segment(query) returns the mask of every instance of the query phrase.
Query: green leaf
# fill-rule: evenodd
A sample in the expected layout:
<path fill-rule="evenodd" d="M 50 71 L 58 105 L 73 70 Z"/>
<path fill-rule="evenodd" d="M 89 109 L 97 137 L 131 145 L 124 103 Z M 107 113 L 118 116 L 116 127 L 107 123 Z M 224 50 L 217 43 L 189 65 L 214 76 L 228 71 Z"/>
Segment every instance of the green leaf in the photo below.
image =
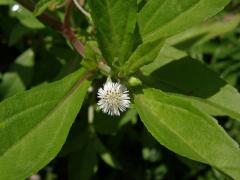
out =
<path fill-rule="evenodd" d="M 215 111 L 214 115 L 227 115 L 232 117 L 240 121 L 240 95 L 238 91 L 233 87 L 229 85 L 223 80 L 219 76 L 219 75 L 212 71 L 200 62 L 189 57 L 185 57 L 176 61 L 173 61 L 163 66 L 150 74 L 150 76 L 142 77 L 143 82 L 147 85 L 154 88 L 164 90 L 164 91 L 178 93 L 186 95 L 190 97 L 199 97 L 191 99 L 197 104 L 194 105 L 199 105 L 199 108 L 205 111 L 211 106 L 212 107 L 209 112 Z M 207 107 L 203 108 L 204 103 Z M 220 114 L 216 114 L 216 112 L 221 112 Z"/>
<path fill-rule="evenodd" d="M 11 66 L 9 71 L 19 72 L 18 73 L 26 86 L 29 86 L 32 80 L 33 71 L 34 61 L 35 55 L 33 50 L 31 49 L 29 49 L 25 51 L 18 57 L 17 58 L 12 66 Z"/>
<path fill-rule="evenodd" d="M 90 83 L 89 81 L 83 79 L 89 75 L 85 70 L 80 70 L 58 81 L 35 88 L 7 99 L 0 104 L 0 156 L 0 179 L 5 179 L 12 180 L 23 179 L 36 172 L 54 158 L 61 148 L 66 138 L 70 128 L 78 113 Z"/>
<path fill-rule="evenodd" d="M 218 93 L 216 93 L 212 96 L 207 99 L 207 102 L 213 106 L 217 108 L 227 115 L 231 117 L 240 121 L 240 94 L 237 89 L 236 89 L 230 85 L 227 84 L 219 90 Z"/>
<path fill-rule="evenodd" d="M 198 26 L 196 26 L 183 32 L 171 37 L 172 38 L 167 39 L 167 42 L 172 45 L 180 44 L 179 48 L 181 44 L 185 42 L 190 41 L 189 45 L 190 47 L 202 44 L 218 36 L 221 36 L 226 34 L 235 30 L 240 22 L 240 15 L 233 15 L 226 20 L 226 19 L 224 19 L 220 21 L 210 21 Z"/>
<path fill-rule="evenodd" d="M 191 103 L 200 110 L 213 116 L 226 116 L 228 115 L 232 117 L 235 116 L 230 114 L 232 113 L 227 113 L 229 109 L 221 108 L 215 104 L 203 98 L 196 97 L 192 96 L 190 96 L 179 94 L 171 93 L 171 97 L 172 96 L 176 98 L 179 98 L 183 99 L 188 102 Z"/>
<path fill-rule="evenodd" d="M 3 98 L 9 97 L 15 94 L 23 91 L 30 85 L 32 78 L 33 74 L 34 58 L 34 53 L 32 49 L 28 49 L 20 55 L 10 67 L 8 72 L 4 73 L 3 78 L 2 76 L 2 81 L 0 84 L 0 100 L 5 99 Z"/>
<path fill-rule="evenodd" d="M 35 7 L 34 11 L 34 15 L 37 16 L 41 14 L 47 9 L 49 4 L 51 1 L 52 0 L 41 0 L 39 1 L 38 1 Z"/>
<path fill-rule="evenodd" d="M 0 101 L 17 93 L 22 92 L 26 89 L 26 88 L 19 75 L 15 72 L 8 72 L 3 75 L 2 80 L 0 84 Z"/>
<path fill-rule="evenodd" d="M 173 97 L 158 90 L 150 89 L 146 89 L 143 94 L 136 95 L 135 99 L 136 107 L 141 119 L 151 134 L 163 145 L 175 152 L 181 155 L 200 162 L 208 164 L 218 169 L 228 175 L 236 179 L 240 179 L 240 153 L 239 146 L 230 137 L 216 121 L 215 119 L 205 113 L 201 112 L 190 103 L 179 98 Z"/>
<path fill-rule="evenodd" d="M 84 57 L 81 62 L 81 65 L 87 69 L 92 70 L 97 68 L 97 60 L 101 58 L 102 58 L 101 52 L 100 51 L 98 47 L 98 45 L 96 41 L 88 41 L 87 43 L 86 41 L 85 48 Z"/>
<path fill-rule="evenodd" d="M 136 0 L 130 0 L 126 1 L 118 0 L 89 0 L 88 2 L 90 7 L 93 20 L 96 26 L 97 32 L 97 36 L 100 48 L 102 51 L 103 55 L 110 65 L 115 60 L 122 64 L 129 56 L 131 52 L 133 44 L 133 35 L 136 23 L 137 9 L 137 4 Z"/>
<path fill-rule="evenodd" d="M 11 31 L 11 33 L 9 37 L 9 43 L 8 41 L 9 46 L 11 46 L 15 45 L 25 37 L 26 37 L 27 34 L 31 34 L 32 33 L 30 29 L 20 23 L 19 23 L 15 25 Z"/>
<path fill-rule="evenodd" d="M 35 17 L 34 16 L 30 11 L 21 6 L 20 6 L 18 10 L 10 13 L 12 14 L 12 15 L 18 19 L 21 23 L 22 24 L 27 27 L 33 29 L 40 29 L 44 28 L 44 25 Z M 13 6 L 15 5 L 17 4 L 13 4 Z"/>
<path fill-rule="evenodd" d="M 230 1 L 228 0 L 168 0 L 150 0 L 144 7 L 140 12 L 138 19 L 140 31 L 142 35 L 144 41 L 153 41 L 159 39 L 168 37 L 183 31 L 191 27 L 200 23 L 213 16 L 223 9 Z"/>
<path fill-rule="evenodd" d="M 12 4 L 13 0 L 0 0 L 0 5 L 7 5 Z"/>
<path fill-rule="evenodd" d="M 96 138 L 95 146 L 96 150 L 99 154 L 102 160 L 107 164 L 113 168 L 120 169 L 121 169 L 121 167 L 120 163 L 116 160 L 112 154 L 107 148 L 101 141 L 98 137 L 94 137 Z"/>
<path fill-rule="evenodd" d="M 141 68 L 141 72 L 143 72 L 143 74 L 148 75 L 155 71 L 161 67 L 175 60 L 181 59 L 182 58 L 188 55 L 183 51 L 181 51 L 167 44 L 164 44 L 158 55 L 153 61 L 153 62 L 149 64 L 144 66 Z"/>
<path fill-rule="evenodd" d="M 139 45 L 137 49 L 136 49 L 122 68 L 122 70 L 126 76 L 133 73 L 137 71 L 141 67 L 154 61 L 160 52 L 161 47 L 162 48 L 164 42 L 163 40 L 159 40 L 157 41 Z"/>
<path fill-rule="evenodd" d="M 34 11 L 34 15 L 37 16 L 38 16 L 44 12 L 47 8 L 52 7 L 51 9 L 55 9 L 57 5 L 63 3 L 64 0 L 39 0 L 36 5 Z"/>

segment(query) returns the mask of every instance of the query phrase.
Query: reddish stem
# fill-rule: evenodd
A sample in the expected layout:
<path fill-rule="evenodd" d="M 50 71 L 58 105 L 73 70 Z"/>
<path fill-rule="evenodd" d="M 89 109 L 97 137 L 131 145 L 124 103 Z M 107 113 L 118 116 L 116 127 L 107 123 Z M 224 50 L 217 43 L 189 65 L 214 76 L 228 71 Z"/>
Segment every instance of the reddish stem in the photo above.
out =
<path fill-rule="evenodd" d="M 84 57 L 84 46 L 77 38 L 75 34 L 70 25 L 70 21 L 71 13 L 73 8 L 73 4 L 74 5 L 72 0 L 68 0 L 67 4 L 67 8 L 65 14 L 63 26 L 63 34 L 73 45 L 80 55 Z"/>
<path fill-rule="evenodd" d="M 42 13 L 41 15 L 37 17 L 40 21 L 47 25 L 63 34 L 64 37 L 70 41 L 79 54 L 83 57 L 84 55 L 84 51 L 85 49 L 83 43 L 79 40 L 77 38 L 74 32 L 70 26 L 70 19 L 73 6 L 73 4 L 72 0 L 68 0 L 68 2 L 64 20 L 64 23 L 63 23 L 59 21 L 55 18 L 46 12 Z M 33 11 L 35 6 L 34 4 L 27 0 L 15 0 L 24 7 L 31 11 Z"/>

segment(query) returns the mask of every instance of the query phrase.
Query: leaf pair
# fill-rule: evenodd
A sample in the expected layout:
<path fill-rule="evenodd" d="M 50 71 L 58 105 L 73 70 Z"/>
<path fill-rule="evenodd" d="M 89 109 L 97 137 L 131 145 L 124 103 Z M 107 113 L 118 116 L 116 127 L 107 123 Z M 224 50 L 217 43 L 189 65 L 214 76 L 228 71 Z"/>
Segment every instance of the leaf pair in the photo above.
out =
<path fill-rule="evenodd" d="M 138 13 L 136 22 L 140 33 L 142 44 L 138 42 L 138 46 L 135 50 L 129 45 L 129 51 L 134 51 L 128 58 L 124 59 L 120 58 L 121 65 L 125 75 L 133 74 L 146 64 L 153 62 L 151 65 L 146 66 L 140 70 L 147 71 L 150 76 L 143 83 L 162 89 L 199 97 L 195 98 L 188 96 L 167 95 L 158 90 L 145 90 L 142 95 L 136 95 L 135 101 L 137 109 L 144 124 L 157 140 L 162 144 L 177 153 L 192 159 L 209 164 L 215 167 L 234 178 L 239 179 L 240 156 L 239 147 L 225 132 L 207 112 L 211 114 L 218 115 L 224 114 L 239 119 L 238 101 L 239 95 L 235 89 L 227 85 L 214 74 L 194 61 L 186 57 L 186 63 L 179 62 L 167 64 L 172 61 L 167 57 L 162 61 L 156 62 L 156 58 L 162 58 L 160 52 L 162 39 L 167 38 L 185 30 L 207 19 L 223 9 L 225 5 L 229 3 L 229 0 L 212 1 L 206 0 L 189 0 L 185 1 L 173 0 L 149 0 Z M 123 9 L 124 3 L 118 3 L 118 1 L 105 0 L 105 5 L 101 3 L 97 3 L 97 0 L 91 0 L 91 8 L 98 35 L 98 41 L 104 56 L 110 64 L 118 59 L 122 54 L 118 51 L 116 54 L 116 49 L 112 50 L 112 46 L 119 47 L 117 41 L 109 41 L 108 45 L 103 42 L 123 33 L 122 29 L 111 31 L 120 20 L 122 14 L 128 15 Z M 172 52 L 177 53 L 181 58 L 185 55 L 173 49 Z M 117 12 L 115 15 L 115 6 L 119 12 L 122 6 L 121 16 Z M 96 11 L 102 12 L 103 17 L 99 18 L 101 14 L 95 15 Z M 104 20 L 108 20 L 108 29 L 104 29 L 107 23 L 103 23 Z M 159 64 L 167 66 L 158 70 Z M 125 36 L 118 36 L 119 39 Z M 174 59 L 172 54 L 170 59 Z M 182 67 L 182 71 L 178 70 Z"/>
<path fill-rule="evenodd" d="M 153 53 L 153 52 L 161 49 L 164 39 L 183 31 L 201 22 L 214 15 L 223 9 L 225 5 L 229 3 L 229 0 L 220 0 L 216 1 L 212 0 L 188 0 L 184 1 L 174 0 L 151 0 L 146 3 L 142 9 L 138 5 L 137 0 L 122 1 L 120 0 L 104 0 L 100 1 L 96 0 L 90 0 L 89 3 L 93 19 L 96 26 L 98 42 L 104 57 L 110 65 L 116 64 L 125 69 L 123 74 L 131 74 L 138 70 L 142 66 L 151 62 L 157 57 L 158 53 Z M 154 48 L 152 43 L 156 43 Z M 144 55 L 144 58 L 139 57 Z"/>
<path fill-rule="evenodd" d="M 71 126 L 80 108 L 90 83 L 89 81 L 83 80 L 87 72 L 80 70 L 62 80 L 47 85 L 41 86 L 15 96 L 4 101 L 0 105 L 0 179 L 23 179 L 40 169 L 56 156 L 64 142 Z M 103 54 L 109 64 L 116 62 L 126 70 L 125 75 L 132 74 L 144 65 L 155 60 L 162 46 L 162 39 L 171 36 L 207 19 L 221 10 L 230 1 L 226 0 L 149 0 L 138 13 L 137 0 L 126 1 L 120 0 L 89 0 L 91 11 L 97 30 L 98 41 Z M 239 170 L 239 148 L 207 113 L 201 112 L 184 98 L 176 97 L 154 90 L 145 90 L 143 94 L 136 95 L 135 102 L 142 120 L 148 129 L 161 143 L 177 153 L 195 160 L 209 164 L 237 179 L 240 179 Z M 51 0 L 41 0 L 35 14 L 40 14 Z M 219 105 L 224 106 L 225 102 L 216 101 Z M 214 102 L 216 96 L 209 100 Z"/>

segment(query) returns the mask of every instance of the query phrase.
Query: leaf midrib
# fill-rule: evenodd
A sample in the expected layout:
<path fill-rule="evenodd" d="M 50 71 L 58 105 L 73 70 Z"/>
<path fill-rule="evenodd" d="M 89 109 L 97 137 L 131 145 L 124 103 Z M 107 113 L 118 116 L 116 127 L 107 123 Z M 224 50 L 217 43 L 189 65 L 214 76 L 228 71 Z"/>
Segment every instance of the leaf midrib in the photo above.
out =
<path fill-rule="evenodd" d="M 15 117 L 25 113 L 28 112 L 29 112 L 34 109 L 38 108 L 39 106 L 46 105 L 53 102 L 58 101 L 56 100 L 49 100 L 51 101 L 44 102 L 37 104 L 34 105 L 25 109 L 26 110 L 18 110 L 20 111 L 16 113 L 11 116 L 10 116 L 6 118 L 4 118 L 4 121 L 0 122 L 0 127 L 2 126 L 6 126 L 6 124 L 8 124 L 12 122 L 15 118 Z"/>
<path fill-rule="evenodd" d="M 110 44 L 114 43 L 112 44 L 116 45 L 116 39 L 117 39 L 115 34 L 117 33 L 114 33 L 115 31 L 113 27 L 114 27 L 114 24 L 111 17 L 110 6 L 109 2 L 107 1 L 109 0 L 106 0 L 106 2 L 107 10 L 106 10 L 109 22 L 111 37 L 112 37 L 111 39 L 112 43 L 111 41 Z M 111 56 L 111 60 L 114 59 L 115 50 L 113 53 L 112 51 L 110 52 L 112 57 Z M 115 4 L 116 3 L 117 3 L 118 0 L 116 0 Z"/>
<path fill-rule="evenodd" d="M 199 0 L 199 1 L 194 4 L 193 4 L 184 11 L 181 13 L 175 16 L 170 19 L 165 23 L 161 25 L 161 26 L 150 32 L 146 33 L 144 33 L 144 37 L 145 35 L 144 39 L 147 39 L 152 36 L 157 32 L 162 29 L 163 29 L 170 24 L 175 21 L 176 21 L 177 18 L 183 16 L 183 12 L 185 13 L 192 10 L 193 9 L 199 5 L 200 2 L 201 4 L 201 0 Z"/>
<path fill-rule="evenodd" d="M 152 63 L 150 62 L 144 62 L 144 63 L 141 61 L 148 58 L 146 57 L 148 57 L 159 48 L 159 47 L 160 41 L 158 45 L 155 46 L 157 47 L 152 48 L 152 50 L 144 55 L 142 56 L 136 61 L 136 57 L 138 56 L 137 52 L 138 48 L 136 51 L 136 54 L 133 54 L 127 62 L 126 61 L 125 67 L 127 67 L 126 70 L 127 68 L 129 72 L 132 73 L 132 71 L 133 71 L 139 67 L 143 64 L 145 64 Z M 141 48 L 143 47 L 138 47 Z M 153 59 L 152 61 L 154 61 Z M 159 51 L 160 53 L 160 50 Z"/>

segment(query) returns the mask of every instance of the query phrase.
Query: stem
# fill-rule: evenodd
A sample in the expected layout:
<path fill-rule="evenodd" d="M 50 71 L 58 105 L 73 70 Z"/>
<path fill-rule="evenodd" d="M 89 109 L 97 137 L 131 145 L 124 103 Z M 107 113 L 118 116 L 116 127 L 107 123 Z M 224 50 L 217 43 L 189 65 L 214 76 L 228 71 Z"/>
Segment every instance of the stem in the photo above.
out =
<path fill-rule="evenodd" d="M 62 23 L 48 13 L 46 12 L 45 12 L 36 18 L 40 19 L 39 20 L 45 24 L 46 24 L 52 28 L 60 32 L 62 31 Z M 27 9 L 31 11 L 34 11 L 34 7 L 35 7 L 34 3 L 30 2 L 32 1 L 26 0 L 16 0 L 16 2 L 17 2 Z"/>
<path fill-rule="evenodd" d="M 72 44 L 81 56 L 84 57 L 84 53 L 85 49 L 84 46 L 81 41 L 78 40 L 75 34 L 70 26 L 70 20 L 71 14 L 73 7 L 73 2 L 72 0 L 68 0 L 67 4 L 67 8 L 65 14 L 63 28 L 63 34 Z"/>
<path fill-rule="evenodd" d="M 64 24 L 63 24 L 65 29 L 71 28 L 70 27 L 70 20 L 71 14 L 73 7 L 73 1 L 71 0 L 67 0 L 67 6 L 64 18 Z"/>
<path fill-rule="evenodd" d="M 40 21 L 54 29 L 61 33 L 67 40 L 69 40 L 74 47 L 81 56 L 84 57 L 84 51 L 85 49 L 83 43 L 79 40 L 77 38 L 74 32 L 70 26 L 70 19 L 73 6 L 73 4 L 72 0 L 68 0 L 67 5 L 66 13 L 65 14 L 64 23 L 61 22 L 54 17 L 49 14 L 50 13 L 45 12 L 39 16 L 37 17 Z M 31 11 L 33 11 L 35 6 L 33 3 L 28 0 L 16 0 L 17 2 L 27 9 Z"/>
<path fill-rule="evenodd" d="M 85 0 L 79 0 L 80 5 L 83 6 L 85 4 Z"/>
<path fill-rule="evenodd" d="M 91 19 L 91 15 L 83 8 L 78 0 L 73 0 L 76 6 L 87 18 Z"/>

